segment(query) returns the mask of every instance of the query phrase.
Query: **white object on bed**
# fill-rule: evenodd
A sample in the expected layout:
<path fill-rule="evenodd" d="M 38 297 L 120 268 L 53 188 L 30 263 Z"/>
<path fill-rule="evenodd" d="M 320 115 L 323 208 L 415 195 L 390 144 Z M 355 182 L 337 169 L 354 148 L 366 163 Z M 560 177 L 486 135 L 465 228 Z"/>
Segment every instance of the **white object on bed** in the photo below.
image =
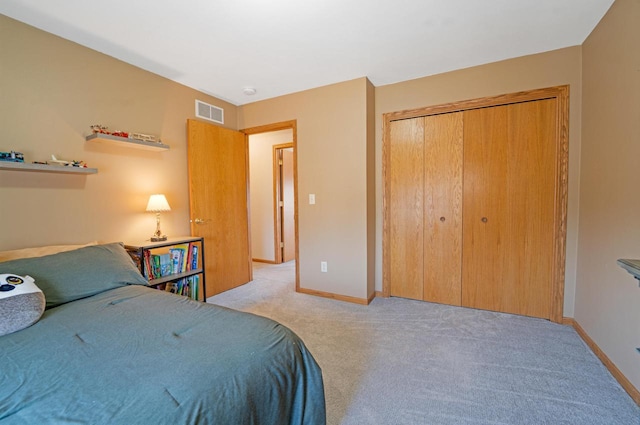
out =
<path fill-rule="evenodd" d="M 15 332 L 23 329 L 37 322 L 43 314 L 45 307 L 45 297 L 42 291 L 36 285 L 33 278 L 29 276 L 20 276 L 12 274 L 0 274 L 0 336 Z"/>

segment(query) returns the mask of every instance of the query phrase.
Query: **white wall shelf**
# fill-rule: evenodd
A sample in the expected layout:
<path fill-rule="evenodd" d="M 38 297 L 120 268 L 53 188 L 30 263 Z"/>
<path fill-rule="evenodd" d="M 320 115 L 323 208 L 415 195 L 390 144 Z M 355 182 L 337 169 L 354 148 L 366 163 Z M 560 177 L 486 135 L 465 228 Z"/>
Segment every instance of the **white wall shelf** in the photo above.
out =
<path fill-rule="evenodd" d="M 86 141 L 90 141 L 94 142 L 116 144 L 123 146 L 155 151 L 165 151 L 169 149 L 169 146 L 160 142 L 155 142 L 145 141 L 99 133 L 94 133 L 86 137 Z"/>
<path fill-rule="evenodd" d="M 620 266 L 628 272 L 638 280 L 640 285 L 640 259 L 618 259 L 617 262 L 619 266 Z"/>
<path fill-rule="evenodd" d="M 22 171 L 33 172 L 61 173 L 66 174 L 94 174 L 99 171 L 95 168 L 87 168 L 81 167 L 65 166 L 42 164 L 35 164 L 15 162 L 8 162 L 0 161 L 0 170 Z"/>

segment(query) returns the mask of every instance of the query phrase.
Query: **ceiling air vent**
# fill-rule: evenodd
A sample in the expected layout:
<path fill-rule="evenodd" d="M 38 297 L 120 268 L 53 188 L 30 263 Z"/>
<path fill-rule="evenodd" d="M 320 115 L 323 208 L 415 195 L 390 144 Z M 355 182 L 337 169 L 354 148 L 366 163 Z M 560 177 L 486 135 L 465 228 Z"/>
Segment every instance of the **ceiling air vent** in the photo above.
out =
<path fill-rule="evenodd" d="M 195 111 L 196 117 L 204 119 L 215 122 L 215 123 L 224 124 L 224 110 L 216 106 L 208 104 L 199 100 L 195 100 Z"/>

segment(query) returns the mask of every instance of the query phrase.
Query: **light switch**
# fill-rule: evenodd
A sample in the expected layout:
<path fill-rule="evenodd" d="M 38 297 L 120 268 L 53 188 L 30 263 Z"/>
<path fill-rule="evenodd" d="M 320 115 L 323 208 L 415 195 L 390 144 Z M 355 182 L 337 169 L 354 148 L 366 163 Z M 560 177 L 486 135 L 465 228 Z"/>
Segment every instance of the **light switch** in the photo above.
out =
<path fill-rule="evenodd" d="M 309 204 L 311 205 L 315 204 L 315 194 L 309 194 Z"/>

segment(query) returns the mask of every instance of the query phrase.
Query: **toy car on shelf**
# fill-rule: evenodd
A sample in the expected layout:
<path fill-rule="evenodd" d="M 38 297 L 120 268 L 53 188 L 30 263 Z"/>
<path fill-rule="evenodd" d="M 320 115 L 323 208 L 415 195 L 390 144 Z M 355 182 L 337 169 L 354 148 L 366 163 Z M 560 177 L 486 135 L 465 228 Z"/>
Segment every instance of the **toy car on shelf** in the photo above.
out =
<path fill-rule="evenodd" d="M 157 137 L 153 135 L 149 135 L 141 133 L 130 132 L 120 131 L 121 130 L 112 131 L 108 130 L 108 127 L 100 124 L 95 124 L 90 126 L 93 133 L 99 134 L 103 134 L 122 137 L 148 142 L 161 143 L 161 142 Z"/>
<path fill-rule="evenodd" d="M 10 152 L 0 152 L 0 161 L 19 162 L 24 162 L 24 156 L 23 154 L 19 152 L 12 151 Z"/>
<path fill-rule="evenodd" d="M 110 135 L 127 138 L 130 137 L 129 133 L 127 132 L 122 131 L 118 130 L 114 131 L 109 131 L 107 126 L 106 126 L 99 124 L 94 124 L 96 125 L 91 125 L 90 128 L 91 128 L 93 133 L 105 134 Z"/>

